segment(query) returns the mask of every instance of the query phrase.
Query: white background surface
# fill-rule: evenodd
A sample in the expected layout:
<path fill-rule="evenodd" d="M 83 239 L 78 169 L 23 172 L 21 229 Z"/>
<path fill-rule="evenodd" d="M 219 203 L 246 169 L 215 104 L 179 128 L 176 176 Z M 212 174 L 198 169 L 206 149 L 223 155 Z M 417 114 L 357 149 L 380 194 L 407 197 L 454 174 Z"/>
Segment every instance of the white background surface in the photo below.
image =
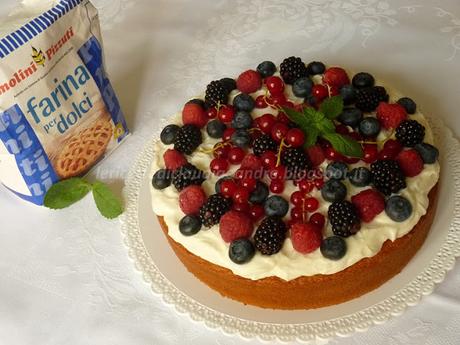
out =
<path fill-rule="evenodd" d="M 92 173 L 120 192 L 124 178 L 145 141 L 159 129 L 159 120 L 178 110 L 188 97 L 201 93 L 208 81 L 225 76 L 235 76 L 247 68 L 254 68 L 262 60 L 270 59 L 279 63 L 285 56 L 298 55 L 306 61 L 321 60 L 330 65 L 339 64 L 350 69 L 369 71 L 414 98 L 424 112 L 445 121 L 458 137 L 460 133 L 459 109 L 460 83 L 460 4 L 458 0 L 440 1 L 384 1 L 368 0 L 334 1 L 254 0 L 250 1 L 120 0 L 97 0 L 96 4 L 101 8 L 108 68 L 134 135 Z M 245 341 L 210 330 L 179 315 L 151 292 L 131 263 L 122 242 L 119 222 L 102 220 L 89 197 L 70 209 L 54 212 L 25 203 L 0 187 L 0 345 L 33 344 L 111 344 L 136 345 L 195 344 L 212 345 L 261 344 L 257 341 Z M 458 345 L 460 340 L 460 267 L 458 264 L 435 292 L 402 316 L 367 332 L 331 342 L 340 345 L 394 345 L 401 344 Z M 4 16 L 15 0 L 1 0 L 0 14 Z"/>

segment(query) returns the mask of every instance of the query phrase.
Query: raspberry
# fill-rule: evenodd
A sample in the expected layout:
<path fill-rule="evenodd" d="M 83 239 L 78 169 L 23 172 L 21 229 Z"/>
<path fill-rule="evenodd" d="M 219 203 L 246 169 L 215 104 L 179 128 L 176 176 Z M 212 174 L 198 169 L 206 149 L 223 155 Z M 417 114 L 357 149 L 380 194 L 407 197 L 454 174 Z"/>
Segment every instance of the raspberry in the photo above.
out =
<path fill-rule="evenodd" d="M 263 167 L 262 162 L 260 158 L 253 154 L 247 154 L 241 163 L 241 168 L 245 169 L 246 170 L 258 171 L 262 170 Z"/>
<path fill-rule="evenodd" d="M 401 122 L 407 118 L 407 114 L 403 106 L 396 104 L 390 104 L 382 102 L 377 106 L 377 118 L 381 124 L 383 128 L 389 129 L 398 127 Z"/>
<path fill-rule="evenodd" d="M 207 116 L 205 111 L 200 105 L 192 103 L 186 103 L 182 111 L 182 120 L 184 124 L 189 124 L 194 125 L 200 128 L 204 127 L 206 124 L 208 120 Z"/>
<path fill-rule="evenodd" d="M 163 156 L 165 165 L 167 169 L 173 171 L 187 163 L 187 161 L 183 154 L 176 150 L 172 149 L 167 149 L 169 150 L 166 150 Z"/>
<path fill-rule="evenodd" d="M 181 190 L 179 197 L 179 205 L 182 211 L 187 215 L 198 214 L 199 210 L 206 200 L 206 195 L 204 191 L 200 186 L 196 185 L 191 185 Z"/>
<path fill-rule="evenodd" d="M 311 253 L 320 247 L 322 239 L 321 232 L 318 226 L 312 223 L 295 223 L 291 228 L 291 238 L 292 244 L 295 250 L 303 254 Z"/>
<path fill-rule="evenodd" d="M 253 229 L 253 222 L 245 213 L 237 211 L 231 210 L 223 215 L 220 220 L 220 233 L 224 241 L 228 243 L 238 239 L 250 237 L 252 233 Z"/>
<path fill-rule="evenodd" d="M 337 67 L 332 67 L 328 69 L 324 72 L 323 78 L 323 82 L 327 84 L 332 87 L 334 86 L 340 89 L 343 85 L 350 84 L 350 81 L 348 76 L 345 70 L 341 68 Z"/>
<path fill-rule="evenodd" d="M 307 148 L 307 153 L 311 163 L 314 167 L 318 166 L 322 163 L 324 162 L 325 158 L 322 148 L 318 145 L 314 145 Z"/>
<path fill-rule="evenodd" d="M 237 87 L 241 92 L 249 94 L 254 92 L 261 88 L 262 84 L 262 79 L 259 73 L 253 70 L 248 70 L 240 74 L 236 81 Z"/>
<path fill-rule="evenodd" d="M 405 176 L 409 177 L 413 177 L 418 175 L 423 169 L 424 163 L 419 153 L 414 149 L 407 149 L 409 150 L 402 151 L 397 155 L 396 160 Z"/>
<path fill-rule="evenodd" d="M 378 191 L 371 189 L 367 189 L 351 197 L 352 202 L 356 209 L 362 221 L 369 222 L 373 220 L 375 216 L 381 213 L 385 208 L 385 201 L 382 195 Z"/>

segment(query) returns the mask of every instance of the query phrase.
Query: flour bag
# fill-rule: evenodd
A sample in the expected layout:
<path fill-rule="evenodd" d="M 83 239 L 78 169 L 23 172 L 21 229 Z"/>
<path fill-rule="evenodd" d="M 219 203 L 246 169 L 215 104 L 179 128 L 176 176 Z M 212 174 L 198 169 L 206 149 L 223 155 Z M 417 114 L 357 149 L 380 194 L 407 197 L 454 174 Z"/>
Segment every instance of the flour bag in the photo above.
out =
<path fill-rule="evenodd" d="M 119 145 L 129 133 L 118 101 L 104 68 L 102 43 L 97 9 L 87 0 L 48 1 L 47 7 L 43 9 L 43 1 L 35 1 L 40 8 L 24 8 L 23 18 L 15 18 L 6 30 L 4 22 L 0 27 L 0 182 L 19 197 L 39 205 L 43 204 L 44 195 L 52 184 L 60 180 L 82 175 Z"/>

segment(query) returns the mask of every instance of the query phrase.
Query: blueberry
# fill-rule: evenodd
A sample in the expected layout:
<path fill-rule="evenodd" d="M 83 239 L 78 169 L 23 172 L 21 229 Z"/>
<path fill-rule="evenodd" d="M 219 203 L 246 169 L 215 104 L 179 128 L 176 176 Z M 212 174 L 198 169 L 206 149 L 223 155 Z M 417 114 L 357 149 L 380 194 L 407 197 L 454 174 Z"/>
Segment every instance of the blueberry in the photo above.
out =
<path fill-rule="evenodd" d="M 197 98 L 189 100 L 186 104 L 195 104 L 199 105 L 204 108 L 205 107 L 205 103 L 202 99 L 198 99 Z"/>
<path fill-rule="evenodd" d="M 272 195 L 265 201 L 264 206 L 265 214 L 268 216 L 273 216 L 284 217 L 287 213 L 289 208 L 289 204 L 285 199 L 280 196 L 274 195 Z"/>
<path fill-rule="evenodd" d="M 264 61 L 258 65 L 257 68 L 257 73 L 258 71 L 261 76 L 261 77 L 264 78 L 271 76 L 275 73 L 277 69 L 275 64 L 273 62 L 269 61 Z"/>
<path fill-rule="evenodd" d="M 247 111 L 245 112 L 250 112 L 254 109 L 255 105 L 255 101 L 254 100 L 251 96 L 247 94 L 241 93 L 236 96 L 233 101 L 233 106 L 238 110 Z"/>
<path fill-rule="evenodd" d="M 324 200 L 328 201 L 329 202 L 341 201 L 345 199 L 347 192 L 346 186 L 341 182 L 339 180 L 331 179 L 325 183 L 321 190 L 321 194 Z"/>
<path fill-rule="evenodd" d="M 237 146 L 242 148 L 246 148 L 250 145 L 251 137 L 248 131 L 244 129 L 238 129 L 232 134 L 231 139 L 232 143 Z"/>
<path fill-rule="evenodd" d="M 225 124 L 220 121 L 216 119 L 209 121 L 206 128 L 208 134 L 211 138 L 215 138 L 217 139 L 221 138 L 226 128 L 227 128 Z"/>
<path fill-rule="evenodd" d="M 156 189 L 161 190 L 167 188 L 171 183 L 172 174 L 170 170 L 165 169 L 161 169 L 156 172 L 155 173 L 152 178 L 152 186 Z"/>
<path fill-rule="evenodd" d="M 360 72 L 355 75 L 352 79 L 352 83 L 354 87 L 359 89 L 362 88 L 370 87 L 374 86 L 375 81 L 374 77 L 370 74 L 366 72 Z"/>
<path fill-rule="evenodd" d="M 320 250 L 323 256 L 331 260 L 338 260 L 345 256 L 347 250 L 346 241 L 342 237 L 336 236 L 332 236 L 323 240 L 320 247 Z"/>
<path fill-rule="evenodd" d="M 307 71 L 309 75 L 312 75 L 323 74 L 326 68 L 326 66 L 321 62 L 313 61 L 315 62 L 310 62 L 307 66 Z"/>
<path fill-rule="evenodd" d="M 326 171 L 326 176 L 330 179 L 342 180 L 343 179 L 347 176 L 348 168 L 348 167 L 345 163 L 336 161 L 337 162 L 332 162 L 327 166 Z"/>
<path fill-rule="evenodd" d="M 222 177 L 216 182 L 215 187 L 215 191 L 216 193 L 220 193 L 221 191 L 220 192 L 220 187 L 221 183 L 225 180 L 229 180 L 234 179 L 230 176 L 225 176 L 223 177 Z"/>
<path fill-rule="evenodd" d="M 339 116 L 338 119 L 341 123 L 348 126 L 353 127 L 353 128 L 358 126 L 363 117 L 362 111 L 357 108 L 345 108 Z"/>
<path fill-rule="evenodd" d="M 389 198 L 386 203 L 385 210 L 387 215 L 394 221 L 398 222 L 402 222 L 410 217 L 412 213 L 412 206 L 410 202 L 405 198 L 398 195 L 396 195 Z"/>
<path fill-rule="evenodd" d="M 344 104 L 347 105 L 354 103 L 356 95 L 356 91 L 354 87 L 352 85 L 348 84 L 343 86 L 340 89 L 340 94 L 343 99 Z"/>
<path fill-rule="evenodd" d="M 418 144 L 414 147 L 420 155 L 422 159 L 425 164 L 431 164 L 435 163 L 438 158 L 439 154 L 439 150 L 437 148 L 430 144 L 426 143 L 422 143 Z"/>
<path fill-rule="evenodd" d="M 359 168 L 354 168 L 348 175 L 348 177 L 352 185 L 359 187 L 363 187 L 368 185 L 371 183 L 372 177 L 370 170 L 364 167 L 357 167 Z"/>
<path fill-rule="evenodd" d="M 410 114 L 414 114 L 416 111 L 416 104 L 411 98 L 407 97 L 403 97 L 398 100 L 397 103 L 404 107 L 407 113 Z"/>
<path fill-rule="evenodd" d="M 257 183 L 255 189 L 250 193 L 249 200 L 252 203 L 257 204 L 261 204 L 265 201 L 269 194 L 269 190 L 266 184 L 261 181 L 257 181 Z"/>
<path fill-rule="evenodd" d="M 226 90 L 228 94 L 229 93 L 235 89 L 237 88 L 235 79 L 229 78 L 223 78 L 219 80 L 221 84 Z"/>
<path fill-rule="evenodd" d="M 313 82 L 307 77 L 302 77 L 297 79 L 296 79 L 292 85 L 292 90 L 295 96 L 302 98 L 306 97 L 311 93 L 313 85 Z"/>
<path fill-rule="evenodd" d="M 244 111 L 237 111 L 232 121 L 232 127 L 236 129 L 247 129 L 251 127 L 253 119 L 249 113 Z"/>
<path fill-rule="evenodd" d="M 306 101 L 309 105 L 313 106 L 316 105 L 317 101 L 316 97 L 311 94 L 306 97 Z"/>
<path fill-rule="evenodd" d="M 363 119 L 362 119 L 360 123 L 359 124 L 359 131 L 363 136 L 370 137 L 374 137 L 378 135 L 380 131 L 381 127 L 380 128 L 380 123 L 376 118 L 372 117 L 367 117 Z"/>
<path fill-rule="evenodd" d="M 166 145 L 173 144 L 175 141 L 178 132 L 180 128 L 180 127 L 174 124 L 170 124 L 163 128 L 162 133 L 161 131 L 160 137 L 161 141 Z"/>
<path fill-rule="evenodd" d="M 179 225 L 179 229 L 182 234 L 186 236 L 190 236 L 194 235 L 199 232 L 202 226 L 201 219 L 197 216 L 190 215 L 186 215 L 180 220 Z"/>
<path fill-rule="evenodd" d="M 243 264 L 248 262 L 252 259 L 255 254 L 255 248 L 251 241 L 247 239 L 237 239 L 230 244 L 229 251 L 229 256 L 232 261 L 237 264 Z"/>

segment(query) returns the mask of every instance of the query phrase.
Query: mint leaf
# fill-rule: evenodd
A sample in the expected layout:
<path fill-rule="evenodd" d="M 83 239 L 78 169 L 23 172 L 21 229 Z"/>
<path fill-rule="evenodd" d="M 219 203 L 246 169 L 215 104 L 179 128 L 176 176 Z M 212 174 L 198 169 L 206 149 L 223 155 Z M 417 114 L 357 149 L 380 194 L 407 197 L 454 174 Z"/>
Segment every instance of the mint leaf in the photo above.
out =
<path fill-rule="evenodd" d="M 312 127 L 306 134 L 305 140 L 304 147 L 307 148 L 311 146 L 315 145 L 316 142 L 318 137 L 319 133 L 318 129 Z"/>
<path fill-rule="evenodd" d="M 60 181 L 53 185 L 48 191 L 45 196 L 44 201 L 44 206 L 53 209 L 62 209 L 67 207 L 75 203 L 83 198 L 91 190 L 91 186 L 92 185 L 80 178 L 72 178 Z"/>
<path fill-rule="evenodd" d="M 361 158 L 363 155 L 363 151 L 361 145 L 356 141 L 348 137 L 341 135 L 337 133 L 322 133 L 322 137 L 330 142 L 334 149 L 344 155 L 352 157 L 356 157 Z"/>
<path fill-rule="evenodd" d="M 304 114 L 300 112 L 294 110 L 290 108 L 283 107 L 282 109 L 285 114 L 289 117 L 291 121 L 295 122 L 301 129 L 305 129 L 306 130 L 312 127 L 312 123 L 311 119 Z"/>
<path fill-rule="evenodd" d="M 340 96 L 333 96 L 333 97 L 325 99 L 320 106 L 319 110 L 329 119 L 334 119 L 338 117 L 342 112 L 344 107 L 343 98 Z"/>
<path fill-rule="evenodd" d="M 105 217 L 109 219 L 113 219 L 119 216 L 123 211 L 123 207 L 121 203 L 118 199 L 113 193 L 108 186 L 98 181 L 93 184 L 93 196 L 97 207 L 101 214 Z"/>

